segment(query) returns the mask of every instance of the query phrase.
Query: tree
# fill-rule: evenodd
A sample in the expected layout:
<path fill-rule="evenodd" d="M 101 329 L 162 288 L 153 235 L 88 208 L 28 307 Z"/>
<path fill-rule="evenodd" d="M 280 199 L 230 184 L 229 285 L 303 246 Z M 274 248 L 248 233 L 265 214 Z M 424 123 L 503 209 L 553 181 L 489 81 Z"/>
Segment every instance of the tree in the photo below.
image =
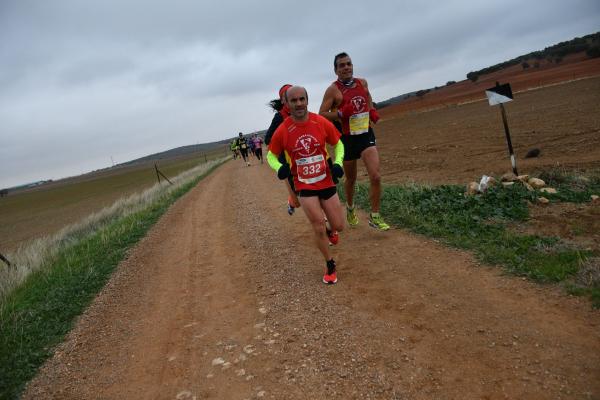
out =
<path fill-rule="evenodd" d="M 469 72 L 466 76 L 467 78 L 473 82 L 476 82 L 478 79 L 479 75 L 475 72 Z"/>
<path fill-rule="evenodd" d="M 523 61 L 521 64 L 521 65 L 523 69 L 524 70 L 529 68 L 530 66 L 530 65 L 527 61 Z"/>
<path fill-rule="evenodd" d="M 594 45 L 596 46 L 591 46 L 586 52 L 587 55 L 591 58 L 595 58 L 600 57 L 600 45 Z"/>

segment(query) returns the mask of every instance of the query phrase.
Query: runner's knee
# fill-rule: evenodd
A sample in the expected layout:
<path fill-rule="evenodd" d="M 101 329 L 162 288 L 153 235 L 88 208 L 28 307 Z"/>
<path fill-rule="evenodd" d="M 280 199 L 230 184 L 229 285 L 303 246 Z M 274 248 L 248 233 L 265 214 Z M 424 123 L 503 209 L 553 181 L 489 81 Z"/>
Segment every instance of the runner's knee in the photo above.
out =
<path fill-rule="evenodd" d="M 346 173 L 345 174 L 344 178 L 346 182 L 350 184 L 354 184 L 356 181 L 356 171 L 352 171 L 354 172 Z"/>
<path fill-rule="evenodd" d="M 342 219 L 341 221 L 340 221 L 336 223 L 332 223 L 330 222 L 332 229 L 338 232 L 340 232 L 344 230 L 345 224 Z"/>
<path fill-rule="evenodd" d="M 318 235 L 322 235 L 321 234 L 325 235 L 326 228 L 324 220 L 320 219 L 318 220 L 311 221 L 314 232 Z"/>
<path fill-rule="evenodd" d="M 378 185 L 382 184 L 381 183 L 381 176 L 378 170 L 377 172 L 376 172 L 369 174 L 369 177 L 371 184 Z"/>

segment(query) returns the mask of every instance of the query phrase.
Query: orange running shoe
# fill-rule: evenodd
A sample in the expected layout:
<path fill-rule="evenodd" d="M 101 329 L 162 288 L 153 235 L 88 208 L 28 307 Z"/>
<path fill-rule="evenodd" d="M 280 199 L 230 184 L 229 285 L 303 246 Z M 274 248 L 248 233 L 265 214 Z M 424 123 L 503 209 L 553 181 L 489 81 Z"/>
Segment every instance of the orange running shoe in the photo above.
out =
<path fill-rule="evenodd" d="M 332 259 L 326 262 L 326 269 L 325 273 L 323 277 L 323 283 L 328 284 L 333 284 L 337 283 L 336 265 L 335 261 Z"/>

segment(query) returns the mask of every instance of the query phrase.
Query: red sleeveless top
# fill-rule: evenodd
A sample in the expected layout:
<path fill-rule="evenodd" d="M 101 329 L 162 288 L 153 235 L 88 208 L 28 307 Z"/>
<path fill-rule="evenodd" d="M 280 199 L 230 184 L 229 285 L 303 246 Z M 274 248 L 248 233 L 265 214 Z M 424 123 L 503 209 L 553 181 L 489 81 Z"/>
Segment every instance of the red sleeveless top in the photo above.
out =
<path fill-rule="evenodd" d="M 348 103 L 352 104 L 353 108 L 353 114 L 348 118 L 342 118 L 342 131 L 344 135 L 357 135 L 369 132 L 368 131 L 369 125 L 369 114 L 368 93 L 359 79 L 355 78 L 355 85 L 351 88 L 346 87 L 339 81 L 334 82 L 342 94 L 343 98 L 341 103 L 337 108 L 341 108 Z"/>

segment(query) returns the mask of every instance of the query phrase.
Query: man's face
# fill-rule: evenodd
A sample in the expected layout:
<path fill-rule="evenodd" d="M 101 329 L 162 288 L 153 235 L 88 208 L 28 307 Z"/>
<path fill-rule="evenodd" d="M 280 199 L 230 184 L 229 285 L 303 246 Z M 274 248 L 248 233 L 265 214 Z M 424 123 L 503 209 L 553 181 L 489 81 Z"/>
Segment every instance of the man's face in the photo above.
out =
<path fill-rule="evenodd" d="M 308 101 L 306 91 L 301 87 L 293 87 L 287 90 L 287 103 L 290 110 L 290 114 L 296 119 L 302 120 L 306 117 L 308 113 L 307 109 Z"/>
<path fill-rule="evenodd" d="M 335 72 L 339 79 L 343 81 L 347 81 L 353 78 L 353 65 L 350 57 L 341 57 L 337 61 Z"/>

